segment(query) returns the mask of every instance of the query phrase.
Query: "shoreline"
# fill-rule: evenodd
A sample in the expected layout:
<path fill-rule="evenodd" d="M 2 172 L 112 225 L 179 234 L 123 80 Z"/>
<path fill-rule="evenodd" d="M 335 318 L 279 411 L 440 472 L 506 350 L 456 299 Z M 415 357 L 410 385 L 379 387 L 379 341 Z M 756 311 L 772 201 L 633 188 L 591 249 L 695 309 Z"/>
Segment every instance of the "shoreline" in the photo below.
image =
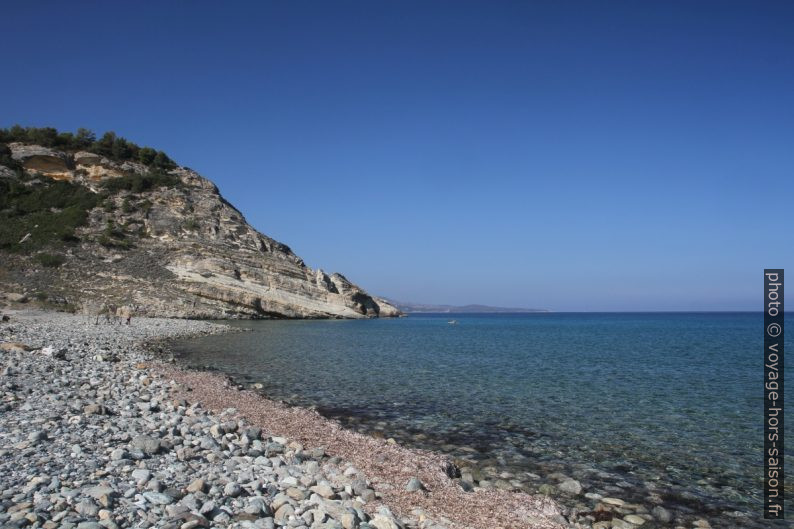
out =
<path fill-rule="evenodd" d="M 410 415 L 388 415 L 392 409 L 367 400 L 370 407 L 356 407 L 357 402 L 342 391 L 347 400 L 335 401 L 349 404 L 353 408 L 335 407 L 333 388 L 327 377 L 318 379 L 318 393 L 310 378 L 298 383 L 293 379 L 309 367 L 296 358 L 302 369 L 292 370 L 290 356 L 279 350 L 267 349 L 281 368 L 269 373 L 257 371 L 256 354 L 249 358 L 242 353 L 237 364 L 238 347 L 246 351 L 248 336 L 238 336 L 228 340 L 215 338 L 173 343 L 178 362 L 189 368 L 217 373 L 229 378 L 236 387 L 245 388 L 288 405 L 311 409 L 353 431 L 381 439 L 392 438 L 402 446 L 443 455 L 455 463 L 463 475 L 458 484 L 471 488 L 498 489 L 550 496 L 557 502 L 562 515 L 571 526 L 599 529 L 665 528 L 688 529 L 715 527 L 760 528 L 768 525 L 753 511 L 733 500 L 726 494 L 719 495 L 706 481 L 697 483 L 688 475 L 679 481 L 671 474 L 666 480 L 653 474 L 656 462 L 640 454 L 627 455 L 615 451 L 591 452 L 585 455 L 564 452 L 569 440 L 582 439 L 581 434 L 571 431 L 567 437 L 543 436 L 536 450 L 531 438 L 517 451 L 512 448 L 521 437 L 516 435 L 508 439 L 512 444 L 505 450 L 499 443 L 502 423 L 496 427 L 497 435 L 486 425 L 471 431 L 466 439 L 457 434 L 464 432 L 441 422 L 438 431 L 419 421 L 411 422 Z M 283 369 L 292 382 L 282 385 L 271 379 L 275 373 L 278 377 Z M 236 360 L 223 362 L 226 351 Z M 533 436 L 537 427 L 524 425 Z M 261 335 L 250 344 L 256 352 L 256 341 L 266 335 Z M 311 349 L 305 353 L 315 360 Z M 389 399 L 400 399 L 392 392 Z"/>
<path fill-rule="evenodd" d="M 0 429 L 0 524 L 69 529 L 109 529 L 133 525 L 191 529 L 195 527 L 314 527 L 326 529 L 473 528 L 559 528 L 564 521 L 555 502 L 547 497 L 499 491 L 464 492 L 447 474 L 453 472 L 442 455 L 408 448 L 348 430 L 310 409 L 289 406 L 232 386 L 223 374 L 181 369 L 159 357 L 173 339 L 232 331 L 231 327 L 213 321 L 137 318 L 131 326 L 96 324 L 87 316 L 38 311 L 11 311 L 11 321 L 0 324 L 0 342 L 21 345 L 3 345 L 2 402 L 3 425 Z"/>
<path fill-rule="evenodd" d="M 379 500 L 386 504 L 396 513 L 411 515 L 419 508 L 428 516 L 443 520 L 447 527 L 500 527 L 521 528 L 562 527 L 550 518 L 559 515 L 559 509 L 548 497 L 494 490 L 466 492 L 447 474 L 453 472 L 449 458 L 442 454 L 401 446 L 388 439 L 379 439 L 350 430 L 314 410 L 269 399 L 251 390 L 242 390 L 224 373 L 188 370 L 161 363 L 158 368 L 165 377 L 175 380 L 183 387 L 179 394 L 185 397 L 198 394 L 200 401 L 211 410 L 220 413 L 229 402 L 235 402 L 236 416 L 243 417 L 268 431 L 275 431 L 304 445 L 321 448 L 333 457 L 340 457 L 364 473 L 371 482 Z M 425 490 L 411 492 L 405 490 L 406 483 L 417 477 Z"/>

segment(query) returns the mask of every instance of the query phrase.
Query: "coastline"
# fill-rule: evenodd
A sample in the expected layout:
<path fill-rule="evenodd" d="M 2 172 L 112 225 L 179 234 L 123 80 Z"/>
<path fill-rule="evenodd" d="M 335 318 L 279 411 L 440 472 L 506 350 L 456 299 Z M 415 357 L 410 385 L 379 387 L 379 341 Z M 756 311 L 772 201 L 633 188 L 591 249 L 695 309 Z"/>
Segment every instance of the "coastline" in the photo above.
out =
<path fill-rule="evenodd" d="M 461 319 L 461 327 L 447 327 L 445 318 L 422 319 L 414 326 L 409 319 L 398 322 L 347 323 L 305 322 L 254 322 L 242 325 L 253 332 L 176 341 L 171 345 L 179 364 L 229 377 L 235 387 L 245 388 L 287 404 L 315 410 L 350 430 L 381 439 L 393 438 L 400 445 L 449 456 L 462 473 L 456 482 L 467 490 L 493 489 L 551 496 L 571 526 L 599 529 L 727 527 L 757 529 L 767 526 L 750 503 L 755 490 L 749 482 L 742 483 L 742 452 L 732 461 L 720 461 L 718 452 L 702 473 L 695 466 L 704 447 L 737 446 L 726 433 L 693 442 L 687 423 L 667 424 L 675 437 L 655 436 L 653 424 L 664 426 L 672 411 L 685 409 L 673 391 L 669 398 L 627 413 L 620 406 L 621 385 L 603 385 L 610 380 L 575 370 L 559 380 L 561 387 L 573 380 L 599 380 L 601 409 L 616 416 L 614 421 L 592 421 L 581 413 L 595 408 L 584 402 L 580 408 L 568 398 L 564 407 L 550 403 L 554 418 L 543 409 L 557 382 L 543 383 L 553 377 L 564 357 L 542 351 L 548 342 L 536 333 L 535 362 L 511 379 L 525 381 L 533 389 L 521 394 L 521 406 L 494 407 L 476 383 L 499 372 L 456 368 L 456 354 L 467 349 L 471 337 L 486 329 L 503 329 L 516 322 L 511 318 L 500 322 Z M 584 341 L 604 324 L 625 325 L 626 317 L 557 317 L 536 327 L 554 329 L 559 320 L 574 320 Z M 680 318 L 637 317 L 643 322 L 665 323 L 653 337 L 690 320 L 690 314 Z M 743 337 L 752 320 L 719 317 L 722 330 L 726 325 Z M 645 371 L 685 366 L 681 359 L 655 361 L 650 356 Z M 444 335 L 443 345 L 412 347 L 417 335 L 425 338 Z M 496 333 L 492 340 L 504 351 L 511 351 L 511 340 L 505 341 Z M 654 350 L 666 349 L 650 339 L 634 346 Z M 658 384 L 645 384 L 647 394 L 663 395 Z M 685 335 L 664 344 L 680 347 L 690 341 Z M 608 375 L 616 363 L 605 359 L 601 373 Z M 501 364 L 521 367 L 508 353 Z M 484 368 L 494 364 L 490 359 L 476 363 Z M 596 339 L 592 347 L 604 345 Z"/>
<path fill-rule="evenodd" d="M 547 497 L 493 490 L 465 492 L 448 476 L 446 457 L 347 430 L 313 410 L 292 407 L 234 387 L 223 374 L 184 370 L 155 357 L 164 340 L 231 331 L 225 324 L 190 320 L 136 319 L 131 326 L 94 324 L 92 317 L 50 312 L 10 312 L 11 321 L 0 325 L 0 342 L 22 344 L 3 347 L 3 427 L 0 431 L 0 488 L 2 492 L 0 523 L 54 528 L 105 529 L 136 524 L 185 529 L 216 526 L 269 528 L 273 526 L 376 529 L 465 527 L 558 528 L 564 520 L 555 502 Z"/>

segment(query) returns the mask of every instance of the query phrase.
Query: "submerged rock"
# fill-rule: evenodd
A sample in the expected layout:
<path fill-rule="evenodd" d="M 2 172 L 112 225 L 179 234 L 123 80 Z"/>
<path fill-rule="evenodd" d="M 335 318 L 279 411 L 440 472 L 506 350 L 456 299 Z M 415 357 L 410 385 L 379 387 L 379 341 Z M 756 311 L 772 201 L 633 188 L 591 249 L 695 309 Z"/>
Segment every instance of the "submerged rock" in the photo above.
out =
<path fill-rule="evenodd" d="M 651 513 L 653 517 L 660 521 L 664 523 L 669 523 L 672 519 L 672 514 L 668 510 L 661 506 L 657 506 L 652 509 Z"/>
<path fill-rule="evenodd" d="M 575 495 L 581 494 L 582 490 L 582 486 L 580 482 L 576 480 L 572 479 L 567 479 L 558 485 L 557 487 L 564 492 Z"/>

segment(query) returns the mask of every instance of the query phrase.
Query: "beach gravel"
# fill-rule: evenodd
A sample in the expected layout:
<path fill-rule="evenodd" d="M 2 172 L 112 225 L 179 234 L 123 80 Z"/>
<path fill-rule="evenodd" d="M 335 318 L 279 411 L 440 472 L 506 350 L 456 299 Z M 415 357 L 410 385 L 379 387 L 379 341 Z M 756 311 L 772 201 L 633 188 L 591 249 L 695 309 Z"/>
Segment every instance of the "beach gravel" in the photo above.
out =
<path fill-rule="evenodd" d="M 11 321 L 0 324 L 0 345 L 0 365 L 0 526 L 54 529 L 114 529 L 120 527 L 161 527 L 179 529 L 202 527 L 349 529 L 438 529 L 458 527 L 500 527 L 557 528 L 558 509 L 549 499 L 491 491 L 466 492 L 447 476 L 443 457 L 411 450 L 347 431 L 309 410 L 283 407 L 251 392 L 239 391 L 220 375 L 183 371 L 164 362 L 157 344 L 159 340 L 229 331 L 224 325 L 198 321 L 136 318 L 131 325 L 95 324 L 92 317 L 30 311 L 11 313 Z M 260 414 L 276 409 L 267 421 Z"/>

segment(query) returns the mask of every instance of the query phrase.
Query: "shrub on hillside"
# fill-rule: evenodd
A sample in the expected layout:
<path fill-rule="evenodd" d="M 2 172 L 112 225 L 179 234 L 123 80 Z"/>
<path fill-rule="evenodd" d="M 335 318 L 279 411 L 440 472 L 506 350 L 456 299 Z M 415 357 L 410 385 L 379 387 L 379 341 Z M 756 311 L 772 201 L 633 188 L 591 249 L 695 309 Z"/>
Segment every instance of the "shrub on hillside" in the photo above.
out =
<path fill-rule="evenodd" d="M 0 248 L 15 251 L 31 251 L 50 244 L 76 241 L 75 229 L 85 224 L 90 210 L 98 204 L 99 196 L 83 186 L 63 181 L 47 181 L 41 184 L 28 186 L 12 180 L 0 180 Z"/>
<path fill-rule="evenodd" d="M 150 171 L 145 174 L 134 174 L 106 180 L 103 185 L 104 190 L 109 193 L 117 193 L 124 190 L 134 193 L 139 193 L 153 190 L 159 187 L 179 187 L 182 183 L 179 177 L 159 171 Z"/>
<path fill-rule="evenodd" d="M 78 129 L 76 133 L 66 132 L 59 133 L 54 127 L 22 127 L 18 124 L 6 129 L 0 129 L 0 143 L 20 142 L 40 145 L 69 152 L 84 151 L 93 152 L 117 161 L 136 161 L 159 170 L 169 170 L 178 167 L 164 152 L 147 147 L 141 147 L 109 130 L 98 140 L 92 131 L 82 128 Z"/>

